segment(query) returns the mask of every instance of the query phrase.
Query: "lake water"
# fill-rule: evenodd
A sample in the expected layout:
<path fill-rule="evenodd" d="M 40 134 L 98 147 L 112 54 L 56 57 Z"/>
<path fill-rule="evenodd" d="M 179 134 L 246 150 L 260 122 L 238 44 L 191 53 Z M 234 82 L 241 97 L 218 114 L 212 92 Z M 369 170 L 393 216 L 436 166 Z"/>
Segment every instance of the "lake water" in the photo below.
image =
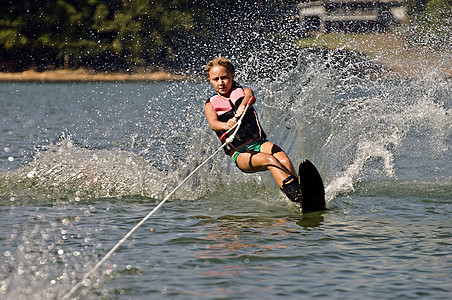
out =
<path fill-rule="evenodd" d="M 299 66 L 273 80 L 241 82 L 255 90 L 260 117 L 270 139 L 286 150 L 296 164 L 306 157 L 317 166 L 325 182 L 329 210 L 301 215 L 279 190 L 268 173 L 246 174 L 240 172 L 223 153 L 219 153 L 185 184 L 108 259 L 72 296 L 82 299 L 386 299 L 448 299 L 452 297 L 452 139 L 452 81 L 429 75 L 416 79 L 375 79 L 356 77 L 331 68 L 314 57 L 300 61 Z M 207 126 L 203 113 L 203 103 L 214 92 L 207 82 L 133 83 L 0 83 L 0 299 L 60 299 L 86 275 L 100 259 L 193 170 L 222 145 Z"/>

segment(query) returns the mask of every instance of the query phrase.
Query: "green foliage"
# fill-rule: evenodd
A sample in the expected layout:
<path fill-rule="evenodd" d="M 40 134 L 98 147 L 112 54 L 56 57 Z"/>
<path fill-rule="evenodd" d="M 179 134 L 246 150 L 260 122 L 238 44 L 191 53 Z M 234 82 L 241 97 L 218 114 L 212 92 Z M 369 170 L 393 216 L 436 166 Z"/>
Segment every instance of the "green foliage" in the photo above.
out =
<path fill-rule="evenodd" d="M 452 0 L 411 0 L 408 4 L 408 9 L 410 17 L 410 23 L 406 32 L 410 42 L 415 44 L 427 46 L 437 49 L 446 50 L 450 51 L 452 48 L 452 17 Z"/>
<path fill-rule="evenodd" d="M 84 66 L 100 68 L 109 68 L 152 64 L 157 60 L 171 59 L 175 46 L 172 42 L 172 37 L 185 34 L 194 26 L 189 1 L 170 1 L 158 0 L 154 1 L 138 0 L 47 0 L 43 1 L 33 0 L 16 0 L 8 2 L 0 11 L 0 63 L 14 69 L 52 65 L 61 66 L 65 58 L 73 66 Z"/>

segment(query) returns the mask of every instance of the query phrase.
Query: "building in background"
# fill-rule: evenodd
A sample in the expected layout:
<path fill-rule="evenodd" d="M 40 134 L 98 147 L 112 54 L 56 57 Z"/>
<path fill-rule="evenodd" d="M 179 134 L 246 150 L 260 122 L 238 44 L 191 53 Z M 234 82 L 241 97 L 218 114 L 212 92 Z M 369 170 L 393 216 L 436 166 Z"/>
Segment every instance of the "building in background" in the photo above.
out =
<path fill-rule="evenodd" d="M 303 33 L 307 35 L 317 33 L 339 32 L 339 31 L 356 33 L 363 32 L 387 32 L 391 30 L 393 26 L 406 21 L 405 4 L 405 0 L 321 0 L 307 3 L 302 3 L 298 5 L 299 17 Z"/>

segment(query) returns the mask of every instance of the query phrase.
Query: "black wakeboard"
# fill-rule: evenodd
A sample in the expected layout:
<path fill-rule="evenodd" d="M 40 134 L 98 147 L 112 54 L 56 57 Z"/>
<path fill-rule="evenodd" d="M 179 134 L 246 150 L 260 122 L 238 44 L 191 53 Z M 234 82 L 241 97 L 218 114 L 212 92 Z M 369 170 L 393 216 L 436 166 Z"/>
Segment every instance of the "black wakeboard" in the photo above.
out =
<path fill-rule="evenodd" d="M 322 179 L 319 172 L 316 168 L 310 161 L 306 159 L 300 163 L 298 175 L 299 175 L 300 192 L 302 197 L 302 201 L 301 205 L 302 209 L 302 212 L 308 212 L 322 210 L 326 209 L 325 195 L 325 191 Z"/>

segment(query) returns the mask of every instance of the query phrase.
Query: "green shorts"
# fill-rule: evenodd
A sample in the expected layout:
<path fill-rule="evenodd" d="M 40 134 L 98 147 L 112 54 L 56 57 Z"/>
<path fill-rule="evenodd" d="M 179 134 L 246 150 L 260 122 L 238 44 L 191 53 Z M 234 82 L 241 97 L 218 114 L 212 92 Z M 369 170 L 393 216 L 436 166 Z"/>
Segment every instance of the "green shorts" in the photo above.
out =
<path fill-rule="evenodd" d="M 261 139 L 259 140 L 253 141 L 239 149 L 235 152 L 234 153 L 232 157 L 233 162 L 237 165 L 237 157 L 240 155 L 238 154 L 249 152 L 254 152 L 259 153 L 261 149 L 262 144 L 268 141 L 266 140 L 268 139 Z"/>

